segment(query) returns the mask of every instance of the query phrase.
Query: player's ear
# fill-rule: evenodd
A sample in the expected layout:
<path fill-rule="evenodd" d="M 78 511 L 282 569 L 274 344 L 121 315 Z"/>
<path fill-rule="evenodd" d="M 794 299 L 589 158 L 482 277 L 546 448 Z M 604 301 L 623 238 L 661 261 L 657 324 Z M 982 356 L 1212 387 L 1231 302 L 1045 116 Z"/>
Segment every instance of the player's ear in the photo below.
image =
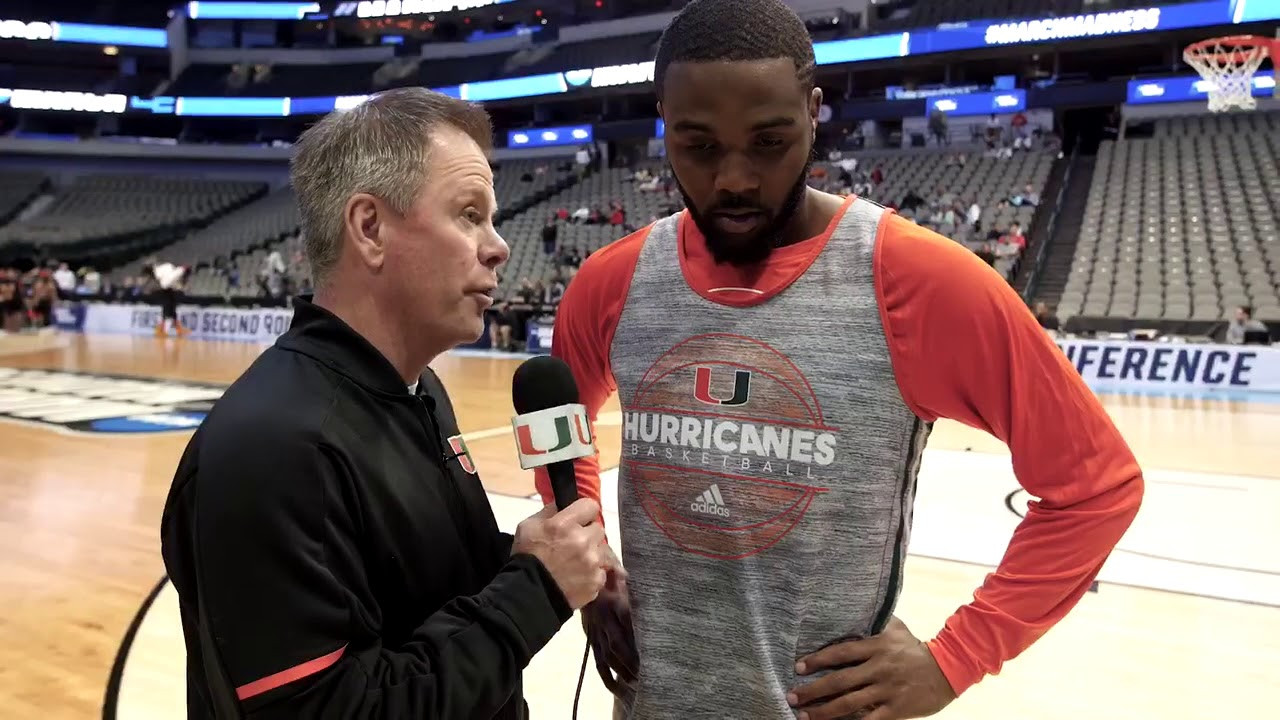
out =
<path fill-rule="evenodd" d="M 820 87 L 815 86 L 811 91 L 809 99 L 809 112 L 812 129 L 816 132 L 819 121 L 823 98 L 823 93 Z"/>

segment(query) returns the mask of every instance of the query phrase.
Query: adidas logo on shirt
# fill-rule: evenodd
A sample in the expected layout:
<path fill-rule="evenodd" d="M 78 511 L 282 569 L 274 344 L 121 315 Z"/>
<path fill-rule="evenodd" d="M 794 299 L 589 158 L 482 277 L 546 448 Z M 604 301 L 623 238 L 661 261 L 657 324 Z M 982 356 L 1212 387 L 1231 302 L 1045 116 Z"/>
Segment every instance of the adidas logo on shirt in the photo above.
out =
<path fill-rule="evenodd" d="M 698 513 L 726 517 L 730 515 L 717 484 L 713 484 L 689 505 L 691 510 Z"/>

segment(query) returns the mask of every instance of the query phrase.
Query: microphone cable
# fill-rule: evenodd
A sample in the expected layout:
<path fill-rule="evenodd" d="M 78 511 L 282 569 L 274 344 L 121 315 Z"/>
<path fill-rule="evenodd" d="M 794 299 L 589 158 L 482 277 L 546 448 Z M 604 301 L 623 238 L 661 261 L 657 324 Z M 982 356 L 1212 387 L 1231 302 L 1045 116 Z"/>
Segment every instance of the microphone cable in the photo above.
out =
<path fill-rule="evenodd" d="M 582 663 L 576 689 L 572 713 L 572 720 L 577 720 L 579 703 L 580 698 L 586 671 L 588 658 L 590 653 L 590 640 L 589 637 L 585 644 Z"/>

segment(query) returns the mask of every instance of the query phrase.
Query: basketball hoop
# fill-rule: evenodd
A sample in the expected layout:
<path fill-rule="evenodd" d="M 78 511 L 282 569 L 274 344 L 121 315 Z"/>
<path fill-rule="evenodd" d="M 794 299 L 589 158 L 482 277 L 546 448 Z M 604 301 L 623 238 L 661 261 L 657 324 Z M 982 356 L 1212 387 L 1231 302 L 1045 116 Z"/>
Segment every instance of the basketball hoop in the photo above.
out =
<path fill-rule="evenodd" d="M 1252 110 L 1257 106 L 1253 94 L 1253 78 L 1262 62 L 1272 53 L 1273 40 L 1257 36 L 1242 35 L 1207 39 L 1188 46 L 1184 51 L 1183 59 L 1198 71 L 1207 87 L 1209 111 L 1224 112 L 1234 107 L 1245 110 Z"/>

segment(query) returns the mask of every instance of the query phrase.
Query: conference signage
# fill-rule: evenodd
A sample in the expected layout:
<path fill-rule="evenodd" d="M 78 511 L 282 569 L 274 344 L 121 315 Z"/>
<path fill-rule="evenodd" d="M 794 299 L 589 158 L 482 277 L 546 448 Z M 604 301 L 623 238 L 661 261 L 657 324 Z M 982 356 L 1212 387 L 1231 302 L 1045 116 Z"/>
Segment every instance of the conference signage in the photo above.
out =
<path fill-rule="evenodd" d="M 1095 388 L 1125 390 L 1195 390 L 1280 392 L 1280 350 L 1267 346 L 1248 346 L 1081 340 L 1059 340 L 1058 345 L 1087 382 Z"/>

